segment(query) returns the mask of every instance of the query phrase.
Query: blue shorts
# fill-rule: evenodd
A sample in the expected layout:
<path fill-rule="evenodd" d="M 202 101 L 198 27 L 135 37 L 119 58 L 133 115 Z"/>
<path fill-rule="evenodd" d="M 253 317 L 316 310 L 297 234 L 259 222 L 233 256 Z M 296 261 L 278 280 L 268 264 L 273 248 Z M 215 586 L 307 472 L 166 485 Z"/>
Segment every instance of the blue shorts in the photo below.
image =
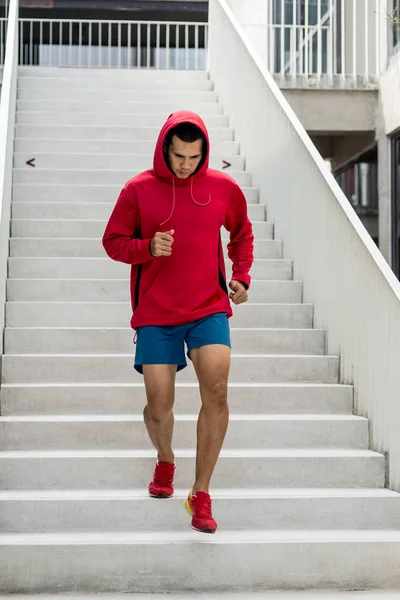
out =
<path fill-rule="evenodd" d="M 142 366 L 148 364 L 176 364 L 178 372 L 187 366 L 184 343 L 187 345 L 187 354 L 189 358 L 192 349 L 212 344 L 221 344 L 231 347 L 229 323 L 226 313 L 217 313 L 187 324 L 178 326 L 146 326 L 137 328 L 137 343 L 134 368 L 143 375 Z"/>

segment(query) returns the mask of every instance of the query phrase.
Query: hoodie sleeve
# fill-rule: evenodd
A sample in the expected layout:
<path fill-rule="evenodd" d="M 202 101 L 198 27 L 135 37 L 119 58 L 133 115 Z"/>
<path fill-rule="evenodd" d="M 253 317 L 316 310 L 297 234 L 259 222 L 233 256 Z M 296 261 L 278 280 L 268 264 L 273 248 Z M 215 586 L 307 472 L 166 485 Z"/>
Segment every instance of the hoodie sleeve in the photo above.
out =
<path fill-rule="evenodd" d="M 152 239 L 140 239 L 140 222 L 137 204 L 136 195 L 132 185 L 124 187 L 120 194 L 106 227 L 102 240 L 103 246 L 107 254 L 114 260 L 133 265 L 147 262 L 154 259 L 150 252 L 149 246 Z"/>
<path fill-rule="evenodd" d="M 247 201 L 239 186 L 236 183 L 228 204 L 224 226 L 230 233 L 230 241 L 227 246 L 228 250 L 228 255 L 233 264 L 232 275 L 232 280 L 240 281 L 245 285 L 246 289 L 250 286 L 251 278 L 249 274 L 254 258 L 254 237 L 252 229 L 252 225 L 248 217 L 247 210 Z"/>

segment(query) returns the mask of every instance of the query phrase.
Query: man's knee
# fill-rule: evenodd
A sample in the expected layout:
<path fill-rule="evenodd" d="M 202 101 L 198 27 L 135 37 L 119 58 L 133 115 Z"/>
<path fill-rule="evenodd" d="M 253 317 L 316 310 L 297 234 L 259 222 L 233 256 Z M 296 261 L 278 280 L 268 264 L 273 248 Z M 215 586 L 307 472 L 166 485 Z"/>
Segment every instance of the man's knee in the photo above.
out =
<path fill-rule="evenodd" d="M 203 406 L 205 403 L 211 407 L 218 408 L 223 408 L 227 405 L 227 401 L 228 383 L 227 379 L 217 379 L 201 386 L 203 401 Z"/>
<path fill-rule="evenodd" d="M 154 406 L 146 405 L 144 412 L 145 420 L 148 416 L 154 423 L 161 424 L 168 420 L 172 412 L 172 408 L 168 406 Z"/>

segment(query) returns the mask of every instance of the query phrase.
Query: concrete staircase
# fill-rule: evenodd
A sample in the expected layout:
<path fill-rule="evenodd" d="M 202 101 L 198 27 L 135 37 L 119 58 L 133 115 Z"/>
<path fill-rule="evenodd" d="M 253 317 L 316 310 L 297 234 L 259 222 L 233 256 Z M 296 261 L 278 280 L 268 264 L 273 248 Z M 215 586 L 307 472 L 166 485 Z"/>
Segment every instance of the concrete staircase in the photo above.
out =
<path fill-rule="evenodd" d="M 282 259 L 282 242 L 273 239 L 273 224 L 266 220 L 266 207 L 260 204 L 235 136 L 205 73 L 20 68 L 5 343 L 2 369 L 0 459 L 0 592 L 25 593 L 69 591 L 138 592 L 192 590 L 229 590 L 390 587 L 400 586 L 400 495 L 385 488 L 385 456 L 368 449 L 368 420 L 352 415 L 352 387 L 339 384 L 339 357 L 325 355 L 324 331 L 313 329 L 313 305 L 302 304 L 302 283 L 292 279 L 292 260 Z M 133 353 L 128 284 L 129 268 L 106 257 L 99 240 L 120 188 L 132 175 L 150 166 L 158 129 L 171 111 L 184 108 L 200 112 L 211 131 L 213 167 L 222 169 L 224 160 L 232 164 L 228 171 L 241 185 L 246 195 L 256 237 L 256 256 L 249 304 L 237 307 L 232 322 L 233 354 L 230 389 L 231 425 L 213 481 L 214 512 L 220 527 L 215 537 L 192 532 L 182 502 L 193 479 L 196 417 L 200 401 L 191 366 L 178 376 L 175 442 L 177 461 L 176 496 L 165 503 L 148 498 L 146 491 L 156 459 L 140 416 L 146 400 L 142 380 L 132 368 Z"/>

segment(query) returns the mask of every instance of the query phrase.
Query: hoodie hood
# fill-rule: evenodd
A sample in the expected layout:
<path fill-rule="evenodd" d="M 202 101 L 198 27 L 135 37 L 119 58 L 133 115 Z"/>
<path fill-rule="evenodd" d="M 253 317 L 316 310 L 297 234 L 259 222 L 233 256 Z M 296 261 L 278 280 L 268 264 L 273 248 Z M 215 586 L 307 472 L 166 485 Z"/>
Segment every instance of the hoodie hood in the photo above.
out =
<path fill-rule="evenodd" d="M 155 149 L 153 167 L 155 174 L 161 179 L 172 181 L 177 185 L 186 185 L 188 182 L 203 176 L 206 172 L 209 166 L 209 158 L 210 146 L 208 133 L 205 124 L 199 115 L 190 111 L 179 111 L 170 115 L 160 132 Z M 200 167 L 193 175 L 186 179 L 180 179 L 175 176 L 169 168 L 165 160 L 163 151 L 165 139 L 170 130 L 182 123 L 190 123 L 199 128 L 202 132 L 206 141 L 206 149 L 203 148 L 203 159 Z"/>

